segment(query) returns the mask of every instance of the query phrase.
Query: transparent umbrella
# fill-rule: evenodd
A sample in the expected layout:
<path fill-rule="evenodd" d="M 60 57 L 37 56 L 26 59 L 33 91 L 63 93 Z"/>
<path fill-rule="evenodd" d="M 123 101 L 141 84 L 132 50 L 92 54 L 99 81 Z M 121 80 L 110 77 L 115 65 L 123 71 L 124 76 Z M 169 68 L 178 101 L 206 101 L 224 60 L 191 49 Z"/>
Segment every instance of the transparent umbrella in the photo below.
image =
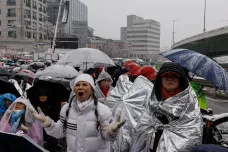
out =
<path fill-rule="evenodd" d="M 79 75 L 78 71 L 71 66 L 67 65 L 53 65 L 48 67 L 42 71 L 37 72 L 35 75 L 36 78 L 43 76 L 48 76 L 56 78 L 61 78 L 72 79 L 78 76 Z"/>
<path fill-rule="evenodd" d="M 90 48 L 78 48 L 80 49 L 73 50 L 67 53 L 61 58 L 60 59 L 57 63 L 57 64 L 62 65 L 69 65 L 75 67 L 81 67 L 83 66 L 87 68 L 85 69 L 88 69 L 87 65 L 93 65 L 93 67 L 101 67 L 99 66 L 108 67 L 115 66 L 114 62 L 110 59 L 110 57 L 106 55 L 106 54 L 99 50 Z"/>

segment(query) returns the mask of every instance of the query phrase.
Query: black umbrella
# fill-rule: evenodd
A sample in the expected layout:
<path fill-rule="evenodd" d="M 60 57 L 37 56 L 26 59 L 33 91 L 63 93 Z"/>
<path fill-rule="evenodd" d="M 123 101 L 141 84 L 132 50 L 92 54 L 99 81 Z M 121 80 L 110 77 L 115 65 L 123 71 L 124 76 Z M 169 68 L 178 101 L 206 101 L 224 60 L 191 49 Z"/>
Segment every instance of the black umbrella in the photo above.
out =
<path fill-rule="evenodd" d="M 29 138 L 25 135 L 20 135 L 9 133 L 4 132 L 0 132 L 0 151 L 3 152 L 18 152 L 16 151 L 25 152 L 49 152 L 43 148 L 35 143 Z"/>
<path fill-rule="evenodd" d="M 32 69 L 36 70 L 40 69 L 44 69 L 45 67 L 44 63 L 40 62 L 34 62 L 30 64 L 28 68 L 28 70 L 34 70 Z"/>
<path fill-rule="evenodd" d="M 33 87 L 27 90 L 27 96 L 33 106 L 36 108 L 39 106 L 43 111 L 46 115 L 50 116 L 53 120 L 57 121 L 59 118 L 59 113 L 61 109 L 61 102 L 67 102 L 70 95 L 70 88 L 69 90 L 60 82 L 62 81 L 57 82 L 48 80 L 37 80 L 39 81 L 35 81 Z M 40 94 L 41 95 L 43 95 L 47 96 L 47 101 L 45 102 L 41 102 L 39 99 Z"/>
<path fill-rule="evenodd" d="M 70 86 L 70 82 L 72 79 L 59 78 L 55 78 L 46 76 L 40 76 L 39 78 L 35 78 L 34 80 L 34 84 L 33 82 L 34 86 L 37 82 L 41 81 L 45 81 L 46 83 L 46 81 L 59 84 L 65 87 L 65 89 L 70 90 L 71 90 Z"/>
<path fill-rule="evenodd" d="M 70 90 L 65 86 L 66 82 L 62 83 L 61 82 L 61 81 L 58 82 L 51 79 L 52 80 L 39 80 L 39 79 L 35 81 L 33 86 L 29 89 L 27 91 L 27 96 L 32 104 L 37 104 L 33 102 L 36 102 L 39 96 L 39 94 L 38 94 L 41 90 L 45 90 L 46 93 L 48 97 L 52 103 L 50 104 L 57 104 L 61 102 L 62 101 L 68 101 L 69 96 L 70 94 Z"/>
<path fill-rule="evenodd" d="M 16 97 L 20 97 L 21 95 L 20 94 L 14 85 L 14 84 L 8 81 L 1 79 L 0 80 L 0 94 L 10 93 L 16 96 Z"/>

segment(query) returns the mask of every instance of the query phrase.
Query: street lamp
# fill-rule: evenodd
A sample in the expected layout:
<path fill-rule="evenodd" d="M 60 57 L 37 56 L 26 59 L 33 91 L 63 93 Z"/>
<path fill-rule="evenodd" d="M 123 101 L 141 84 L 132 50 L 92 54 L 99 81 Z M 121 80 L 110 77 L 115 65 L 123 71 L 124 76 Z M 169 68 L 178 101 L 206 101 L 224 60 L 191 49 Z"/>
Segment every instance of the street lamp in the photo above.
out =
<path fill-rule="evenodd" d="M 175 22 L 181 21 L 179 20 L 173 20 L 173 36 L 172 34 L 173 38 L 173 42 L 172 42 L 174 46 L 175 42 Z"/>
<path fill-rule="evenodd" d="M 206 30 L 206 8 L 207 4 L 205 3 L 208 1 L 205 0 L 204 13 L 204 27 L 203 32 L 207 31 Z"/>

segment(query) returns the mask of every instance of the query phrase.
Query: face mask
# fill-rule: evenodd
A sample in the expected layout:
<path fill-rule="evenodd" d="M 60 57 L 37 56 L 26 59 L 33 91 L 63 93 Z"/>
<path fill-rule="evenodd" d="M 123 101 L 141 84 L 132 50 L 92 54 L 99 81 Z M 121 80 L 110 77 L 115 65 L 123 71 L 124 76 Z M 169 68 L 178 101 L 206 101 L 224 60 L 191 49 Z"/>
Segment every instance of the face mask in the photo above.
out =
<path fill-rule="evenodd" d="M 16 113 L 17 114 L 23 110 L 13 110 L 15 114 Z"/>

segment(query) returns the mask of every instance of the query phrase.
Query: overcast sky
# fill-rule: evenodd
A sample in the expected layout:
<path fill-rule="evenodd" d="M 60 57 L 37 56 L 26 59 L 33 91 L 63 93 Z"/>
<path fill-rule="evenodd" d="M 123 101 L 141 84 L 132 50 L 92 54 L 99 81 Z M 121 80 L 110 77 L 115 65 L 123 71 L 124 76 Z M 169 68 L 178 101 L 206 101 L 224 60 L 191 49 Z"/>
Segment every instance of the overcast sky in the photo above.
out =
<path fill-rule="evenodd" d="M 89 26 L 95 29 L 95 35 L 100 36 L 105 38 L 120 39 L 120 27 L 126 26 L 127 22 L 127 15 L 134 14 L 142 17 L 148 19 L 153 19 L 159 21 L 161 25 L 161 47 L 170 47 L 171 45 L 172 38 L 173 20 L 181 20 L 175 23 L 175 40 L 176 42 L 187 37 L 197 34 L 201 33 L 203 30 L 204 1 L 205 0 L 80 0 L 88 6 L 88 14 Z M 223 20 L 228 20 L 228 0 L 207 0 L 206 28 L 206 30 L 210 30 L 224 26 L 228 25 L 228 21 L 220 21 Z"/>

